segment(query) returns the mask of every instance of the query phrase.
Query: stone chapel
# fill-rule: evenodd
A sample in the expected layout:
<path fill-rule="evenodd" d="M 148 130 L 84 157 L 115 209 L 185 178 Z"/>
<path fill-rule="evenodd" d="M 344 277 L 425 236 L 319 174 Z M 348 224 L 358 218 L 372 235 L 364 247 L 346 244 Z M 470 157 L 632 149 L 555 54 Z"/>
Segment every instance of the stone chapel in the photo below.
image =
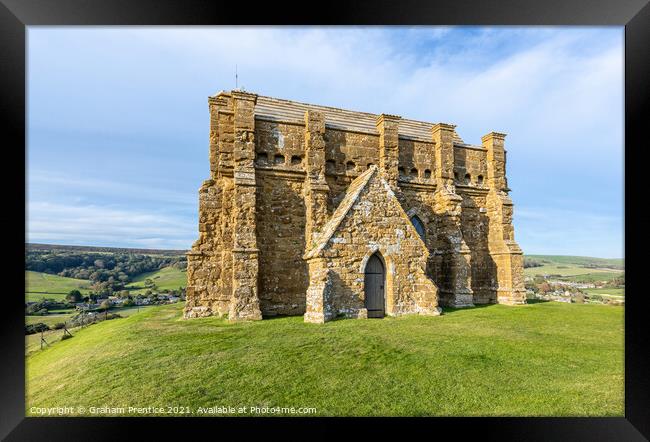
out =
<path fill-rule="evenodd" d="M 235 320 L 255 320 L 277 315 L 303 315 L 306 322 L 322 323 L 338 317 L 373 318 L 410 314 L 439 315 L 441 306 L 463 307 L 486 303 L 525 304 L 522 251 L 515 241 L 512 221 L 513 209 L 506 177 L 505 134 L 492 132 L 482 137 L 480 146 L 463 142 L 452 124 L 420 122 L 386 114 L 374 114 L 301 103 L 234 90 L 209 97 L 210 123 L 209 152 L 210 176 L 199 189 L 199 237 L 188 253 L 188 281 L 184 314 L 186 318 L 216 315 Z"/>

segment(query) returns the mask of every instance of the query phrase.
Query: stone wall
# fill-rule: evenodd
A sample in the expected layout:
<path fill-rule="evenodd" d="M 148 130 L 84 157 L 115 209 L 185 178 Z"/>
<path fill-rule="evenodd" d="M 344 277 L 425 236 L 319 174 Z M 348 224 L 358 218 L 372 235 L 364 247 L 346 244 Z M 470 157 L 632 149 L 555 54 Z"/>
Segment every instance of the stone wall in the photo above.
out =
<path fill-rule="evenodd" d="M 259 268 L 259 285 L 262 314 L 266 316 L 279 315 L 299 315 L 305 312 L 305 294 L 309 281 L 307 265 L 302 258 L 306 245 L 305 240 L 305 224 L 306 220 L 305 207 L 302 195 L 303 182 L 292 177 L 288 178 L 270 171 L 259 171 L 257 180 L 258 185 L 257 227 L 258 247 L 260 251 Z"/>
<path fill-rule="evenodd" d="M 435 156 L 433 143 L 406 139 L 399 139 L 399 176 L 402 181 L 409 182 L 429 184 L 433 184 L 435 181 L 433 174 L 435 167 Z"/>
<path fill-rule="evenodd" d="M 454 151 L 454 172 L 455 184 L 460 187 L 468 186 L 475 188 L 483 188 L 487 189 L 487 171 L 486 150 L 473 147 L 456 147 Z"/>
<path fill-rule="evenodd" d="M 481 145 L 468 145 L 459 138 L 453 125 L 415 122 L 390 115 L 375 115 L 309 105 L 266 98 L 258 112 L 257 95 L 235 91 L 216 95 L 208 100 L 210 115 L 209 147 L 210 179 L 204 182 L 199 192 L 199 236 L 188 256 L 188 279 L 186 316 L 225 315 L 247 318 L 285 314 L 303 314 L 308 308 L 307 292 L 336 297 L 337 274 L 321 272 L 322 291 L 311 288 L 317 265 L 307 263 L 302 256 L 344 199 L 352 182 L 372 166 L 378 165 L 408 217 L 417 216 L 425 226 L 424 241 L 429 254 L 424 263 L 424 274 L 438 285 L 441 304 L 458 306 L 494 302 L 515 304 L 523 302 L 523 254 L 515 241 L 512 225 L 512 202 L 508 196 L 505 162 L 504 134 L 492 133 L 483 138 Z M 245 303 L 257 305 L 246 312 Z M 402 126 L 410 134 L 402 137 Z M 310 274 L 310 264 L 315 266 L 314 274 Z"/>
<path fill-rule="evenodd" d="M 324 232 L 324 238 L 306 256 L 313 274 L 317 275 L 309 289 L 310 298 L 305 321 L 322 322 L 337 316 L 360 318 L 366 317 L 364 290 L 364 277 L 365 265 L 370 256 L 378 252 L 383 261 L 386 274 L 385 288 L 386 314 L 393 316 L 408 314 L 422 314 L 435 315 L 439 314 L 436 285 L 425 274 L 428 252 L 387 182 L 375 165 L 354 181 L 342 204 L 344 209 L 338 208 L 328 226 L 333 225 L 332 230 Z M 318 305 L 319 296 L 326 304 Z"/>

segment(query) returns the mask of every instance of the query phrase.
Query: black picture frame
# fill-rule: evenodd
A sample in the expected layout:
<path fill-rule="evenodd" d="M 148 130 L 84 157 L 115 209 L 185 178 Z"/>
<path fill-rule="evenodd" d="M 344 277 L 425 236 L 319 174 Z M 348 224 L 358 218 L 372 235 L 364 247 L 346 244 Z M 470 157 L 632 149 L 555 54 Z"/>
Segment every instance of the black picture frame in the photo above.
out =
<path fill-rule="evenodd" d="M 5 169 L 4 177 L 17 181 L 4 187 L 5 203 L 8 198 L 12 206 L 5 206 L 5 218 L 13 227 L 4 242 L 12 253 L 8 260 L 17 290 L 24 290 L 24 267 L 19 256 L 25 253 L 25 190 L 25 167 L 26 25 L 264 25 L 269 24 L 334 25 L 590 25 L 625 26 L 625 185 L 627 201 L 641 201 L 647 162 L 640 158 L 647 149 L 644 134 L 650 118 L 650 5 L 647 0 L 557 0 L 541 2 L 533 0 L 482 1 L 478 0 L 427 1 L 323 2 L 290 6 L 272 2 L 258 4 L 237 2 L 150 0 L 0 0 L 0 68 Z M 451 430 L 455 439 L 474 432 L 483 440 L 647 440 L 650 436 L 650 368 L 645 319 L 647 313 L 641 280 L 643 260 L 633 258 L 646 250 L 647 237 L 642 234 L 650 227 L 650 216 L 643 212 L 643 204 L 625 205 L 626 286 L 631 295 L 625 298 L 625 418 L 455 418 L 397 419 L 267 418 L 25 418 L 25 372 L 23 302 L 15 293 L 7 293 L 2 328 L 2 375 L 0 387 L 3 397 L 0 419 L 0 436 L 9 440 L 133 439 L 140 430 L 160 432 L 166 435 L 189 438 L 202 430 L 223 436 L 230 432 L 244 438 L 261 429 L 266 434 L 277 432 L 307 439 L 318 436 L 336 437 L 355 429 L 369 435 L 382 433 L 391 428 L 404 432 L 418 428 L 433 437 Z"/>

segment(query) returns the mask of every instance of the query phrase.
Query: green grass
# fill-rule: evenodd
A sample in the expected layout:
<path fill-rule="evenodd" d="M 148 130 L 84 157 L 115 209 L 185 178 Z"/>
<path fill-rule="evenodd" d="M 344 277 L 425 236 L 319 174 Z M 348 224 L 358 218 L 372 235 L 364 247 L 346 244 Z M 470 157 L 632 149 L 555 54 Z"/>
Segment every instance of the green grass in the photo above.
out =
<path fill-rule="evenodd" d="M 26 284 L 25 293 L 26 301 L 39 301 L 46 298 L 58 300 L 63 300 L 68 293 L 74 289 L 78 289 L 83 295 L 89 292 L 88 285 L 89 287 L 90 281 L 65 277 L 45 273 L 30 271 L 26 271 Z"/>
<path fill-rule="evenodd" d="M 601 276 L 607 278 L 612 278 L 621 274 L 621 272 L 597 269 L 590 269 L 574 266 L 553 264 L 551 265 L 545 265 L 538 267 L 531 267 L 524 270 L 525 275 L 529 276 L 542 275 L 550 275 L 573 276 L 579 275 L 583 276 L 588 274 Z"/>
<path fill-rule="evenodd" d="M 597 266 L 603 268 L 608 268 L 621 269 L 624 265 L 624 259 L 620 258 L 615 258 L 611 259 L 607 258 L 601 258 L 578 256 L 556 255 L 526 255 L 526 257 L 537 261 L 549 261 L 554 263 L 581 266 L 589 265 L 590 266 Z"/>
<path fill-rule="evenodd" d="M 533 260 L 543 264 L 542 266 L 525 268 L 523 273 L 527 276 L 550 275 L 560 275 L 561 279 L 578 282 L 585 282 L 606 281 L 611 280 L 624 273 L 623 269 L 624 259 L 610 259 L 586 257 L 546 255 L 526 255 L 527 259 Z M 585 267 L 586 265 L 593 266 L 598 266 L 598 268 L 589 267 Z"/>
<path fill-rule="evenodd" d="M 55 324 L 67 321 L 73 314 L 71 312 L 66 314 L 51 314 L 40 316 L 31 316 L 29 315 L 25 316 L 25 323 L 28 324 L 43 323 L 51 327 Z"/>
<path fill-rule="evenodd" d="M 620 288 L 591 288 L 587 289 L 581 289 L 590 294 L 597 294 L 602 296 L 605 295 L 610 295 L 614 297 L 625 297 L 624 289 Z"/>
<path fill-rule="evenodd" d="M 125 288 L 133 294 L 139 294 L 143 293 L 147 290 L 144 286 L 144 281 L 148 278 L 153 280 L 158 290 L 171 289 L 177 290 L 180 287 L 185 287 L 187 284 L 187 276 L 186 271 L 171 267 L 165 267 L 165 268 L 152 272 L 142 274 L 135 277 L 131 283 Z"/>
<path fill-rule="evenodd" d="M 59 322 L 65 322 L 76 313 L 74 311 L 66 314 L 53 314 L 42 316 L 25 316 L 26 324 L 30 324 L 42 322 L 49 326 L 51 326 Z M 40 350 L 40 333 L 35 334 L 26 335 L 26 354 L 31 354 L 36 351 Z M 138 311 L 138 307 L 129 307 L 109 310 L 110 313 L 115 313 L 119 314 L 123 317 L 128 317 L 139 312 L 144 312 L 153 306 L 141 306 Z M 49 344 L 53 344 L 59 342 L 63 334 L 63 330 L 50 330 L 44 332 L 44 337 Z M 74 333 L 78 328 L 69 329 Z"/>
<path fill-rule="evenodd" d="M 340 320 L 321 325 L 303 323 L 302 317 L 286 317 L 246 323 L 231 323 L 220 318 L 181 319 L 182 304 L 157 306 L 124 319 L 110 320 L 75 332 L 73 338 L 32 353 L 27 360 L 27 414 L 30 407 L 75 406 L 187 406 L 246 406 L 315 407 L 318 415 L 329 415 L 596 416 L 624 416 L 624 396 L 623 307 L 542 302 L 518 307 L 496 305 L 460 310 L 448 310 L 440 317 L 413 316 L 375 320 Z"/>
<path fill-rule="evenodd" d="M 599 281 L 610 281 L 619 276 L 623 275 L 623 272 L 602 272 L 598 273 L 588 273 L 572 276 L 561 277 L 562 280 L 578 282 L 589 283 L 595 283 Z"/>

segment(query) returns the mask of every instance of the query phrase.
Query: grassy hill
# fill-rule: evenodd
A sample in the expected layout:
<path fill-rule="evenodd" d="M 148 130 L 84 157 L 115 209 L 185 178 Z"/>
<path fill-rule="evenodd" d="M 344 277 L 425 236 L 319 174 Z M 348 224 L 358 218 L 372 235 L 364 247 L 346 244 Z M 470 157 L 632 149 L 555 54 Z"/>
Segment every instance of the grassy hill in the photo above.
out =
<path fill-rule="evenodd" d="M 134 278 L 132 282 L 125 288 L 133 294 L 143 293 L 147 290 L 144 285 L 144 281 L 147 279 L 151 279 L 155 283 L 158 290 L 171 289 L 177 290 L 180 287 L 185 287 L 187 284 L 187 275 L 185 270 L 180 270 L 173 267 L 165 267 L 165 268 L 152 272 L 141 274 Z"/>
<path fill-rule="evenodd" d="M 622 270 L 624 266 L 624 259 L 620 258 L 601 258 L 578 256 L 554 255 L 527 255 L 525 257 L 541 261 L 545 260 L 560 264 L 566 264 L 580 266 L 590 266 Z"/>
<path fill-rule="evenodd" d="M 69 320 L 75 313 L 72 309 L 58 313 L 41 316 L 25 316 L 26 324 L 31 324 L 41 322 L 49 326 Z M 26 343 L 26 353 L 27 355 L 40 350 L 40 333 L 25 335 Z M 117 313 L 123 317 L 128 317 L 132 315 L 146 310 L 153 307 L 149 306 L 134 307 L 122 308 L 111 313 Z M 44 332 L 44 339 L 50 344 L 54 344 L 60 341 L 63 331 L 61 330 L 49 330 Z M 76 334 L 77 328 L 71 328 L 72 332 Z"/>
<path fill-rule="evenodd" d="M 525 268 L 524 272 L 526 276 L 547 275 L 559 275 L 568 280 L 587 282 L 610 280 L 623 274 L 624 270 L 624 259 L 612 259 L 572 256 L 546 255 L 526 255 L 524 259 L 539 262 L 543 266 Z"/>
<path fill-rule="evenodd" d="M 74 289 L 78 289 L 82 294 L 86 294 L 90 292 L 90 281 L 31 271 L 26 271 L 26 289 L 25 293 L 26 301 L 39 301 L 45 298 L 59 300 L 63 300 L 68 292 Z M 125 288 L 135 294 L 145 293 L 146 289 L 144 283 L 145 279 L 150 278 L 155 282 L 158 290 L 169 289 L 176 289 L 187 286 L 187 279 L 186 272 L 172 267 L 167 267 L 153 272 L 145 273 L 138 276 Z"/>
<path fill-rule="evenodd" d="M 195 409 L 200 406 L 246 406 L 315 407 L 318 415 L 347 415 L 584 416 L 624 416 L 623 308 L 599 305 L 582 305 L 545 302 L 516 307 L 496 305 L 460 310 L 449 309 L 440 317 L 407 317 L 378 320 L 340 320 L 321 325 L 303 323 L 302 317 L 286 317 L 246 323 L 232 323 L 218 318 L 181 319 L 182 304 L 158 306 L 124 319 L 110 320 L 75 332 L 73 338 L 31 353 L 27 360 L 27 415 L 30 407 L 75 406 L 186 406 Z"/>
<path fill-rule="evenodd" d="M 83 294 L 88 293 L 89 289 L 90 281 L 72 278 L 63 277 L 56 275 L 30 271 L 25 271 L 26 285 L 25 295 L 27 301 L 38 301 L 45 298 L 51 298 L 57 300 L 63 300 L 70 290 L 77 289 Z"/>

